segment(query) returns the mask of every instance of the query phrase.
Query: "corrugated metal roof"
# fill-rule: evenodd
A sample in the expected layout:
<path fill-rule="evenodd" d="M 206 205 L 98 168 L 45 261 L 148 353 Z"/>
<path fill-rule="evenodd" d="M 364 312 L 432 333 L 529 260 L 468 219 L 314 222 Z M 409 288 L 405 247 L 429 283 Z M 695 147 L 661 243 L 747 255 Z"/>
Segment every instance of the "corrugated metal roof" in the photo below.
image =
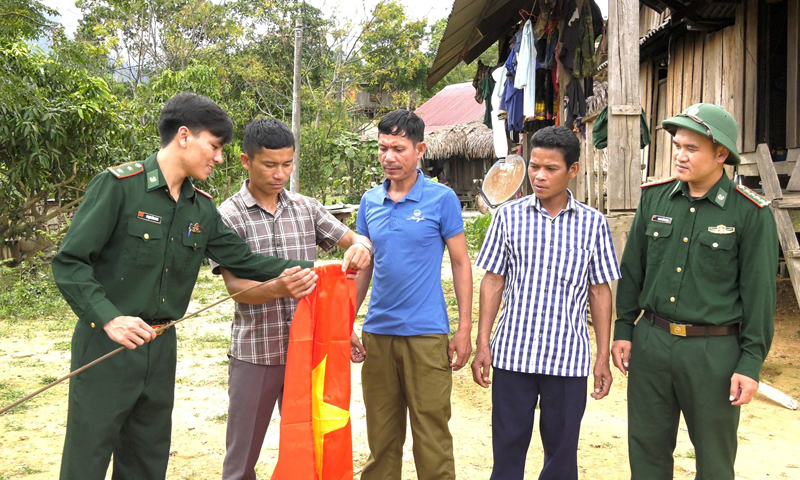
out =
<path fill-rule="evenodd" d="M 483 119 L 485 111 L 485 104 L 480 104 L 475 101 L 475 90 L 471 82 L 447 86 L 422 105 L 416 109 L 414 113 L 421 117 L 425 123 L 425 132 L 431 132 L 446 127 L 474 122 Z"/>
<path fill-rule="evenodd" d="M 667 17 L 664 22 L 647 32 L 644 36 L 640 37 L 639 42 L 640 48 L 645 46 L 654 38 L 660 33 L 666 30 L 672 23 L 672 17 Z M 608 67 L 608 62 L 607 60 L 601 64 L 597 68 L 597 72 L 600 72 Z"/>

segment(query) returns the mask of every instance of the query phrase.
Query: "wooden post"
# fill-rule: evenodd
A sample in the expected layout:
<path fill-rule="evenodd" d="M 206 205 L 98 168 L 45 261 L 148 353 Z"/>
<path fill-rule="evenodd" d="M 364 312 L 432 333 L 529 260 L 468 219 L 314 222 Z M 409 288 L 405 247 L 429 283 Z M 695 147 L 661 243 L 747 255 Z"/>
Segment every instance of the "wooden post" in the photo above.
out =
<path fill-rule="evenodd" d="M 524 160 L 525 170 L 525 180 L 522 188 L 523 196 L 527 196 L 533 194 L 532 186 L 530 184 L 527 167 L 531 157 L 531 147 L 530 143 L 532 135 L 533 134 L 525 131 L 522 135 L 522 156 Z"/>
<path fill-rule="evenodd" d="M 638 111 L 634 113 L 635 107 L 640 107 L 638 74 L 639 68 L 639 2 L 634 0 L 616 0 L 609 3 L 609 110 L 608 152 L 610 152 L 608 174 L 608 210 L 631 210 L 636 208 L 639 201 L 642 172 L 640 162 L 640 120 Z"/>
<path fill-rule="evenodd" d="M 582 136 L 583 135 L 577 134 L 580 145 L 581 157 L 579 163 L 579 171 L 575 181 L 576 187 L 574 193 L 575 199 L 583 203 L 587 203 L 586 182 L 586 173 L 587 143 L 587 139 Z M 583 125 L 588 129 L 589 125 L 585 124 Z"/>
<path fill-rule="evenodd" d="M 780 244 L 783 250 L 787 268 L 789 272 L 794 291 L 798 302 L 800 305 L 800 247 L 793 226 L 792 221 L 787 208 L 798 208 L 791 202 L 782 203 L 783 195 L 778 177 L 767 144 L 759 144 L 757 148 L 757 166 L 766 198 L 772 202 L 771 208 L 774 215 Z"/>
<path fill-rule="evenodd" d="M 295 145 L 293 161 L 294 166 L 290 178 L 290 192 L 299 193 L 300 155 L 301 111 L 301 63 L 302 41 L 302 21 L 299 16 L 296 20 L 295 35 L 293 94 L 292 123 L 292 130 L 295 141 Z"/>
<path fill-rule="evenodd" d="M 798 108 L 800 108 L 800 77 L 798 70 L 800 62 L 800 27 L 800 2 L 796 1 L 789 1 L 788 6 L 787 78 L 787 97 L 786 120 L 786 148 L 795 148 L 800 147 L 800 124 L 798 121 Z"/>
<path fill-rule="evenodd" d="M 586 187 L 587 205 L 597 208 L 596 193 L 596 180 L 595 175 L 597 174 L 594 162 L 596 158 L 596 150 L 593 143 L 593 125 L 594 121 L 586 125 L 586 153 L 584 162 L 586 181 Z"/>
<path fill-rule="evenodd" d="M 745 43 L 744 63 L 745 75 L 744 79 L 743 132 L 743 152 L 754 152 L 756 148 L 756 133 L 758 78 L 757 79 L 758 67 L 757 63 L 758 43 L 758 6 L 759 0 L 747 0 L 744 6 L 744 25 Z"/>

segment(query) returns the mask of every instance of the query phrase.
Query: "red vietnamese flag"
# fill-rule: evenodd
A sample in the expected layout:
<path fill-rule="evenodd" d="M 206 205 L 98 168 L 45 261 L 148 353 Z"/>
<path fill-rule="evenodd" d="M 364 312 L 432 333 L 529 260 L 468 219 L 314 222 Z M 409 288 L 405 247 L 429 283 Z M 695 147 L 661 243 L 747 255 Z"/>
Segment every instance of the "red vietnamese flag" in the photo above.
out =
<path fill-rule="evenodd" d="M 313 293 L 299 302 L 291 325 L 281 417 L 279 456 L 272 480 L 353 480 L 352 443 L 349 409 L 350 399 L 350 338 L 355 317 L 355 282 L 346 278 L 339 265 L 328 265 L 315 268 L 319 277 Z"/>

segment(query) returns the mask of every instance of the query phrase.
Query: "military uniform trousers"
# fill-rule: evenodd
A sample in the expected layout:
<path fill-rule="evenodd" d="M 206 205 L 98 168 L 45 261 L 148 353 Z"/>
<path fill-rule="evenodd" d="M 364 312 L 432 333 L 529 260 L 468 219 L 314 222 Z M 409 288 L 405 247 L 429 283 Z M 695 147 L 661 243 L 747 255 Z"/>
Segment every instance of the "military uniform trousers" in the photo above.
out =
<path fill-rule="evenodd" d="M 150 342 L 131 350 L 125 350 L 75 376 L 70 382 L 67 430 L 61 468 L 61 480 L 104 480 L 112 453 L 114 458 L 112 480 L 161 480 L 165 478 L 169 456 L 176 361 L 176 334 L 174 328 L 170 328 Z M 79 320 L 73 336 L 71 367 L 74 370 L 121 346 L 110 339 L 102 328 L 92 328 L 85 320 Z"/>
<path fill-rule="evenodd" d="M 740 350 L 737 335 L 684 337 L 676 336 L 655 326 L 647 319 L 641 318 L 634 328 L 628 380 L 629 453 L 633 480 L 673 480 L 674 453 L 681 411 L 684 416 L 690 438 L 694 446 L 696 462 L 696 480 L 733 480 L 740 407 L 732 406 L 729 399 L 731 378 L 740 356 Z"/>
<path fill-rule="evenodd" d="M 407 411 L 409 416 L 413 441 L 413 452 L 418 480 L 455 480 L 455 472 L 452 437 L 448 425 L 451 414 L 452 375 L 447 354 L 448 336 L 444 334 L 408 336 L 380 335 L 363 332 L 363 343 L 367 353 L 362 370 L 362 387 L 366 411 L 367 434 L 370 454 L 362 474 L 361 480 L 402 480 L 402 451 L 405 440 Z"/>

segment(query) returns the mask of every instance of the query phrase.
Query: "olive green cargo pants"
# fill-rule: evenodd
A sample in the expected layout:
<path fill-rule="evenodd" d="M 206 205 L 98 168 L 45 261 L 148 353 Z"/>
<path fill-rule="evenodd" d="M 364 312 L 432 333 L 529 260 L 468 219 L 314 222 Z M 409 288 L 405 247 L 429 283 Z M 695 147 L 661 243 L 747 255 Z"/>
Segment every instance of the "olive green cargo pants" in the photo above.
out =
<path fill-rule="evenodd" d="M 395 336 L 363 333 L 363 343 L 367 353 L 362 370 L 362 386 L 366 412 L 367 432 L 370 454 L 362 474 L 361 480 L 400 480 L 402 471 L 402 449 L 405 441 L 407 411 L 409 416 L 413 441 L 413 452 L 418 480 L 454 480 L 455 476 L 452 436 L 448 427 L 451 411 L 452 374 L 447 355 L 448 335 Z"/>
<path fill-rule="evenodd" d="M 70 380 L 67 428 L 61 467 L 61 480 L 101 480 L 105 478 L 112 452 L 114 458 L 112 479 L 117 480 L 161 480 L 165 478 L 169 455 L 176 361 L 176 331 L 172 327 L 152 341 L 132 350 L 125 350 L 77 375 Z M 77 324 L 72 343 L 72 371 L 121 346 L 109 338 L 102 328 L 93 328 L 82 319 Z"/>
<path fill-rule="evenodd" d="M 675 336 L 653 325 L 649 320 L 642 318 L 634 328 L 628 380 L 629 454 L 633 480 L 673 480 L 673 459 L 681 411 L 684 416 L 695 453 L 698 480 L 733 480 L 740 407 L 732 406 L 729 399 L 731 378 L 740 356 L 740 350 L 737 335 L 698 337 L 683 337 Z"/>

